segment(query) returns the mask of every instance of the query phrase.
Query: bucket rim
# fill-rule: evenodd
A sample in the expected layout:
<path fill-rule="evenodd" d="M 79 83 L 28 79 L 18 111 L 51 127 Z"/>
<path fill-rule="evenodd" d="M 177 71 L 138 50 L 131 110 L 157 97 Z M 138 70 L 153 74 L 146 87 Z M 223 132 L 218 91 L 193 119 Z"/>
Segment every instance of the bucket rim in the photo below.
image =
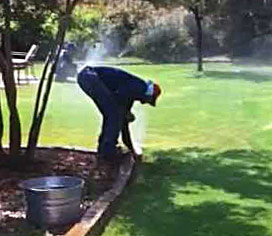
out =
<path fill-rule="evenodd" d="M 23 190 L 39 192 L 48 192 L 49 190 L 49 189 L 36 188 L 35 186 L 31 187 L 26 185 L 31 181 L 35 181 L 49 179 L 57 178 L 66 179 L 71 179 L 79 181 L 77 182 L 79 183 L 75 185 L 70 187 L 66 187 L 61 189 L 54 188 L 50 189 L 50 193 L 51 192 L 56 192 L 66 190 L 71 190 L 80 187 L 82 189 L 85 183 L 84 179 L 80 178 L 81 177 L 69 176 L 44 176 L 42 177 L 38 177 L 27 179 L 22 181 L 18 184 L 19 188 L 23 189 Z"/>

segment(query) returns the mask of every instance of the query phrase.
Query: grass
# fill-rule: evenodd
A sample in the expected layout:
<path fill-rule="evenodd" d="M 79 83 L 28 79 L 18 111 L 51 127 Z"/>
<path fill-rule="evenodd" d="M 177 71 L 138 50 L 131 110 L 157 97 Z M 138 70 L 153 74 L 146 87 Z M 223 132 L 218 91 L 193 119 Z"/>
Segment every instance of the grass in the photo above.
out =
<path fill-rule="evenodd" d="M 271 180 L 272 168 L 271 162 L 272 158 L 271 152 L 259 152 L 244 150 L 233 150 L 218 152 L 209 149 L 187 148 L 178 150 L 156 151 L 149 153 L 150 159 L 141 165 L 138 171 L 138 177 L 135 183 L 131 186 L 124 196 L 125 200 L 103 235 L 104 236 L 122 235 L 127 236 L 151 236 L 173 236 L 177 235 L 194 236 L 271 236 L 272 229 L 271 225 L 272 215 Z"/>
<path fill-rule="evenodd" d="M 195 73 L 195 65 L 190 64 L 176 65 L 126 65 L 124 68 L 141 76 L 146 79 L 155 79 L 162 85 L 163 93 L 157 108 L 142 106 L 136 108 L 136 112 L 143 120 L 137 123 L 134 132 L 142 133 L 138 130 L 146 128 L 144 148 L 147 159 L 139 168 L 137 180 L 126 192 L 120 208 L 102 236 L 158 236 L 162 235 L 209 236 L 267 236 L 272 234 L 272 187 L 270 181 L 272 177 L 272 114 L 271 109 L 272 91 L 271 67 L 265 66 L 219 64 L 211 63 L 205 65 L 205 73 Z M 65 145 L 95 148 L 101 120 L 99 114 L 89 98 L 82 93 L 76 84 L 66 83 L 55 83 L 43 125 L 40 142 L 41 145 Z M 29 127 L 36 85 L 32 85 L 19 88 L 19 106 L 22 119 L 24 142 Z M 6 123 L 8 116 L 5 103 L 4 114 Z"/>

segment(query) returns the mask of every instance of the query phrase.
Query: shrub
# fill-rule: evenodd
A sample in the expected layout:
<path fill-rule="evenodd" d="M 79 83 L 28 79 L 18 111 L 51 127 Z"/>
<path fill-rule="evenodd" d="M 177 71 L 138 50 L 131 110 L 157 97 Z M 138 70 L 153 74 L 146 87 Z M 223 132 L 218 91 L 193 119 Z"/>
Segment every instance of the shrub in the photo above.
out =
<path fill-rule="evenodd" d="M 222 25 L 223 21 L 212 17 L 204 17 L 203 21 L 202 22 L 202 36 L 203 56 L 211 56 L 216 55 L 222 53 L 226 51 L 225 46 L 225 38 L 227 33 L 226 26 Z M 190 14 L 185 17 L 185 25 L 187 29 L 189 36 L 189 37 L 193 39 L 193 44 L 196 45 L 197 35 L 197 30 L 194 17 L 194 16 Z"/>
<path fill-rule="evenodd" d="M 158 26 L 153 29 L 151 29 L 145 33 L 132 40 L 131 45 L 136 56 L 145 58 L 146 59 L 157 62 L 176 62 L 184 60 L 193 56 L 193 50 L 191 42 L 188 38 L 188 35 L 185 29 L 177 27 L 174 25 L 169 24 L 167 28 L 163 26 Z"/>
<path fill-rule="evenodd" d="M 271 50 L 267 50 L 272 47 L 272 36 L 270 35 L 265 35 L 265 36 L 258 38 L 254 39 L 250 44 L 250 48 L 252 49 L 252 55 L 250 55 L 259 59 L 270 59 L 272 55 L 272 54 Z"/>
<path fill-rule="evenodd" d="M 79 46 L 87 44 L 93 44 L 98 38 L 98 28 L 100 22 L 102 18 L 102 13 L 101 9 L 92 7 L 91 8 L 87 5 L 83 6 L 77 6 L 74 11 L 73 21 L 72 22 L 69 31 L 67 32 L 66 39 L 69 41 L 75 42 Z"/>
<path fill-rule="evenodd" d="M 183 8 L 179 8 L 171 11 L 161 10 L 157 11 L 153 19 L 143 23 L 139 31 L 138 35 L 131 39 L 130 43 L 130 47 L 133 52 L 136 56 L 151 60 L 151 61 L 164 62 L 176 62 L 184 60 L 193 56 L 193 48 L 192 39 L 188 33 L 185 27 L 183 22 L 186 12 Z"/>
<path fill-rule="evenodd" d="M 141 23 L 145 21 L 152 16 L 154 9 L 153 5 L 144 1 L 140 0 L 129 0 L 127 1 L 114 1 L 107 6 L 107 10 L 101 30 L 101 40 L 109 55 L 116 56 L 123 52 L 123 51 L 128 45 L 129 41 L 133 36 L 140 28 Z"/>
<path fill-rule="evenodd" d="M 29 16 L 25 14 L 24 20 L 15 21 L 15 25 L 12 32 L 12 40 L 13 50 L 27 51 L 33 43 L 39 44 L 38 58 L 41 59 L 45 58 L 52 42 L 52 38 L 53 38 L 57 31 L 57 15 L 52 11 L 48 10 L 35 15 L 35 21 L 33 20 L 33 16 Z M 97 38 L 98 32 L 97 28 L 102 17 L 101 9 L 86 5 L 76 6 L 74 13 L 71 24 L 66 36 L 66 40 L 73 42 L 80 48 L 87 44 L 92 44 Z"/>

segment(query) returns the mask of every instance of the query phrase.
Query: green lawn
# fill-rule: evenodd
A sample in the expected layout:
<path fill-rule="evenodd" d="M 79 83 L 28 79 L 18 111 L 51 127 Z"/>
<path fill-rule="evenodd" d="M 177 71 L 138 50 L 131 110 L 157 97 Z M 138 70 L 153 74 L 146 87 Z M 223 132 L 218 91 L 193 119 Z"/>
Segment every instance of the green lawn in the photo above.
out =
<path fill-rule="evenodd" d="M 120 207 L 107 228 L 103 236 L 203 236 L 267 236 L 272 234 L 272 186 L 270 182 L 272 178 L 272 88 L 271 67 L 236 66 L 228 64 L 211 64 L 205 65 L 205 73 L 201 74 L 195 72 L 195 65 L 190 64 L 178 65 L 145 65 L 125 66 L 124 68 L 147 79 L 155 79 L 162 85 L 163 93 L 157 108 L 147 107 L 137 107 L 136 111 L 145 122 L 136 124 L 134 131 L 146 128 L 146 135 L 144 141 L 144 150 L 147 158 L 138 171 L 138 177 L 126 192 Z M 100 117 L 90 99 L 83 94 L 76 84 L 55 83 L 44 123 L 40 141 L 42 145 L 51 145 L 80 146 L 90 148 L 95 148 L 100 124 Z M 19 88 L 19 99 L 20 113 L 23 120 L 23 131 L 25 136 L 28 129 L 36 86 L 30 85 Z"/>
<path fill-rule="evenodd" d="M 148 131 L 146 143 L 146 150 L 147 160 L 139 167 L 137 180 L 128 190 L 125 194 L 124 199 L 116 215 L 107 228 L 103 236 L 175 236 L 179 235 L 190 236 L 268 236 L 272 234 L 272 186 L 271 182 L 272 176 L 272 118 L 271 106 L 272 98 L 272 89 L 271 68 L 263 67 L 242 66 L 207 64 L 204 75 L 195 74 L 193 65 L 154 66 L 138 67 L 130 67 L 129 69 L 140 74 L 154 76 L 158 78 L 165 91 L 157 109 L 148 109 Z"/>
<path fill-rule="evenodd" d="M 175 149 L 167 151 L 155 151 L 150 153 L 150 160 L 144 162 L 138 171 L 138 178 L 125 194 L 124 199 L 116 215 L 110 223 L 103 236 L 114 236 L 118 235 L 127 236 L 135 235 L 140 236 L 173 236 L 177 235 L 196 236 L 270 236 L 272 231 L 271 221 L 272 217 L 272 204 L 271 189 L 272 167 L 271 163 L 272 157 L 271 152 L 258 152 L 242 150 L 233 150 L 218 152 L 208 149 L 188 148 L 179 150 Z"/>

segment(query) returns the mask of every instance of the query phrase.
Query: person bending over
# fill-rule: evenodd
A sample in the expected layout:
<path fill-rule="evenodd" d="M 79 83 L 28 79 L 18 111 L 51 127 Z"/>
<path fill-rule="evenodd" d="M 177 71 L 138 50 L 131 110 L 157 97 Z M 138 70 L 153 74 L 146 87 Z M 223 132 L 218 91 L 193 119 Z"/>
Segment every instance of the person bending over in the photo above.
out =
<path fill-rule="evenodd" d="M 118 154 L 117 147 L 119 134 L 122 133 L 122 140 L 128 149 L 134 152 L 134 150 L 129 130 L 129 123 L 135 120 L 135 116 L 131 113 L 131 109 L 135 101 L 139 101 L 143 104 L 148 104 L 155 107 L 157 99 L 161 93 L 161 90 L 159 85 L 150 81 L 146 82 L 142 79 L 132 74 L 118 68 L 101 66 L 87 66 L 81 70 L 77 77 L 80 88 L 93 100 L 103 117 L 102 130 L 98 142 L 98 150 L 99 158 L 102 158 L 106 160 L 114 160 Z"/>

